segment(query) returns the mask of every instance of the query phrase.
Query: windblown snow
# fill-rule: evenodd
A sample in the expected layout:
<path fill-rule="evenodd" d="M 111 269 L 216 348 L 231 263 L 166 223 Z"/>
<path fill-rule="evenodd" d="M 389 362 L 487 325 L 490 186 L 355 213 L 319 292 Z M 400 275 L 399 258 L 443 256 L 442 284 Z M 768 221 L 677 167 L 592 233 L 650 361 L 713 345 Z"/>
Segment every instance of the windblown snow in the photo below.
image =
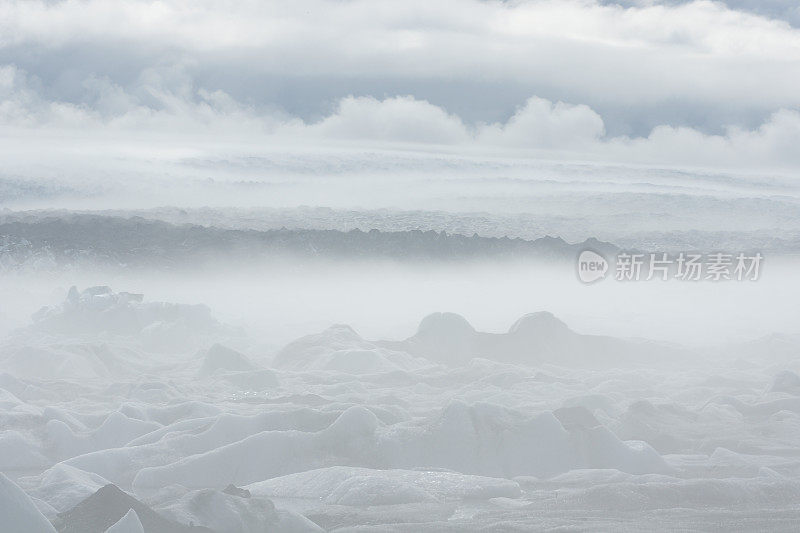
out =
<path fill-rule="evenodd" d="M 253 342 L 242 328 L 225 325 L 207 306 L 149 301 L 145 296 L 102 286 L 70 290 L 62 303 L 38 310 L 28 325 L 9 334 L 0 345 L 0 511 L 3 532 L 280 531 L 539 529 L 572 527 L 577 519 L 588 530 L 724 529 L 728 523 L 747 529 L 793 530 L 800 516 L 800 343 L 791 337 L 708 351 L 701 359 L 694 348 L 580 333 L 551 313 L 540 311 L 522 316 L 504 333 L 479 332 L 464 316 L 444 312 L 422 317 L 417 332 L 405 340 L 366 339 L 348 325 L 334 325 L 273 351 Z"/>

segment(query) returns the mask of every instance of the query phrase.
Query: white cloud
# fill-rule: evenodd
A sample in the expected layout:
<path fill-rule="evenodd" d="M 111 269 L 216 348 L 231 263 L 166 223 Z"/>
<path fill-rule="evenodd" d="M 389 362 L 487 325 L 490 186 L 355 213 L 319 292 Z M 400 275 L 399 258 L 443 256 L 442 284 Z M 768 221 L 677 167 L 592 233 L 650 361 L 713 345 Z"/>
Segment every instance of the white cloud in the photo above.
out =
<path fill-rule="evenodd" d="M 298 133 L 311 135 L 329 139 L 350 139 L 447 144 L 466 142 L 470 136 L 459 117 L 447 114 L 444 110 L 425 101 L 419 101 L 410 96 L 390 98 L 381 101 L 371 97 L 362 97 L 356 98 L 351 96 L 341 100 L 336 112 L 318 123 L 310 125 L 294 125 Z"/>
<path fill-rule="evenodd" d="M 585 148 L 600 139 L 605 132 L 602 117 L 586 105 L 571 105 L 560 102 L 554 104 L 544 98 L 532 97 L 504 124 L 495 124 L 481 127 L 477 137 L 479 142 L 494 144 L 533 148 Z"/>
<path fill-rule="evenodd" d="M 169 136 L 230 134 L 240 138 L 268 133 L 279 122 L 275 118 L 255 114 L 252 109 L 235 101 L 222 91 L 194 90 L 189 82 L 176 84 L 164 79 L 159 72 L 151 70 L 144 73 L 134 88 L 136 92 L 129 92 L 105 78 L 90 76 L 82 84 L 93 97 L 93 105 L 78 105 L 66 102 L 49 100 L 42 96 L 26 73 L 13 65 L 0 66 L 0 127 L 8 131 L 18 128 L 53 130 L 80 131 L 83 136 L 104 136 L 108 134 L 141 131 Z"/>
<path fill-rule="evenodd" d="M 658 126 L 642 137 L 614 137 L 606 135 L 602 117 L 590 107 L 530 97 L 506 122 L 468 126 L 460 118 L 431 103 L 408 96 L 379 99 L 372 97 L 347 97 L 340 100 L 334 111 L 317 122 L 305 122 L 298 118 L 268 112 L 244 105 L 222 91 L 198 90 L 174 71 L 166 78 L 155 70 L 144 73 L 131 93 L 105 78 L 91 77 L 83 83 L 95 96 L 93 107 L 44 99 L 26 73 L 13 66 L 0 67 L 0 135 L 13 136 L 21 131 L 36 132 L 58 131 L 105 139 L 129 135 L 152 136 L 162 142 L 192 143 L 192 139 L 223 140 L 230 143 L 301 143 L 310 147 L 351 141 L 361 145 L 379 142 L 385 147 L 434 146 L 485 153 L 500 149 L 523 156 L 574 157 L 606 161 L 720 167 L 800 169 L 800 114 L 797 110 L 780 109 L 756 129 L 728 127 L 723 135 L 709 135 L 688 127 Z"/>
<path fill-rule="evenodd" d="M 753 168 L 775 168 L 800 169 L 800 113 L 794 110 L 782 109 L 773 114 L 767 121 L 754 130 L 747 130 L 737 127 L 729 127 L 724 135 L 708 135 L 686 127 L 678 128 L 666 126 L 658 126 L 645 138 L 622 138 L 612 139 L 596 148 L 605 149 L 611 159 L 663 164 L 676 164 L 734 168 L 738 166 Z"/>
<path fill-rule="evenodd" d="M 628 8 L 586 0 L 537 0 L 514 2 L 467 0 L 410 0 L 400 3 L 393 0 L 211 1 L 162 0 L 80 1 L 7 0 L 0 3 L 0 50 L 31 63 L 32 75 L 47 75 L 52 84 L 67 83 L 58 73 L 62 70 L 88 71 L 124 87 L 146 70 L 186 64 L 192 85 L 204 76 L 230 95 L 242 90 L 257 100 L 260 90 L 248 88 L 254 82 L 271 88 L 290 78 L 310 98 L 330 84 L 328 97 L 415 94 L 418 99 L 435 100 L 407 88 L 414 84 L 432 84 L 431 94 L 444 84 L 455 84 L 435 102 L 447 108 L 463 87 L 477 87 L 475 108 L 492 104 L 494 89 L 514 86 L 525 95 L 538 94 L 555 101 L 585 102 L 594 108 L 633 108 L 643 115 L 666 105 L 693 110 L 719 106 L 745 121 L 757 113 L 763 116 L 776 109 L 800 106 L 800 30 L 784 22 L 729 8 L 725 4 L 701 0 L 677 5 L 646 2 Z M 280 107 L 292 98 L 278 88 L 269 97 Z M 98 58 L 97 50 L 107 50 L 114 62 Z M 343 92 L 336 92 L 336 81 L 347 80 Z M 508 114 L 520 97 L 506 103 Z M 721 124 L 704 124 L 713 129 Z"/>
<path fill-rule="evenodd" d="M 68 103 L 44 100 L 31 85 L 25 72 L 12 65 L 0 65 L 0 124 L 27 127 L 35 127 L 41 125 L 66 124 L 73 128 L 84 127 L 90 118 L 90 112 L 77 106 Z"/>

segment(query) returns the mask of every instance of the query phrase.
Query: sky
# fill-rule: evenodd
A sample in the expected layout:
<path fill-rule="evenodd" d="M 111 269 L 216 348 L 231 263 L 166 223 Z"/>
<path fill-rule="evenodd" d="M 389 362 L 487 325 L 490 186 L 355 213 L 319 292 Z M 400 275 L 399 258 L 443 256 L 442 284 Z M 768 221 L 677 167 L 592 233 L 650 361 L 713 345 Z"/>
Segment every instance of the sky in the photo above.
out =
<path fill-rule="evenodd" d="M 46 139 L 155 139 L 159 144 L 204 138 L 236 143 L 326 145 L 333 143 L 379 143 L 400 148 L 412 144 L 480 153 L 495 151 L 627 163 L 778 170 L 794 174 L 800 165 L 800 7 L 792 1 L 542 1 L 410 0 L 401 3 L 381 0 L 225 1 L 0 1 L 0 135 L 42 145 Z"/>

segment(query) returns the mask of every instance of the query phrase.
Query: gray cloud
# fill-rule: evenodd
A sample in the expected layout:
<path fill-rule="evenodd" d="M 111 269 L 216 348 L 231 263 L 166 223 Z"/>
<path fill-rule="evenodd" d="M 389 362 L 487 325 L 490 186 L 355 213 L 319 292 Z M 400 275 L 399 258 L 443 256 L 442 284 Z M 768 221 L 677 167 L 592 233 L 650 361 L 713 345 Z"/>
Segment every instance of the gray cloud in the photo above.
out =
<path fill-rule="evenodd" d="M 587 105 L 556 102 L 536 96 L 525 99 L 506 120 L 470 124 L 438 105 L 410 96 L 380 98 L 348 96 L 338 101 L 327 114 L 315 121 L 269 111 L 236 100 L 223 91 L 199 88 L 179 69 L 150 68 L 142 72 L 129 91 L 105 77 L 91 76 L 83 81 L 84 90 L 92 96 L 92 105 L 48 100 L 28 74 L 14 66 L 0 67 L 0 123 L 6 136 L 14 137 L 24 130 L 76 138 L 78 143 L 86 139 L 123 140 L 132 136 L 152 138 L 159 147 L 223 139 L 232 146 L 291 143 L 309 146 L 354 143 L 359 145 L 380 143 L 403 149 L 415 149 L 424 144 L 428 149 L 467 150 L 484 154 L 499 150 L 519 156 L 576 157 L 604 161 L 731 168 L 798 169 L 800 162 L 796 146 L 800 145 L 800 112 L 782 108 L 752 129 L 729 124 L 720 134 L 710 134 L 691 127 L 662 125 L 641 136 L 607 134 L 603 116 Z"/>
<path fill-rule="evenodd" d="M 0 5 L 0 62 L 22 68 L 43 99 L 97 108 L 107 105 L 91 80 L 107 80 L 156 111 L 163 102 L 140 91 L 148 76 L 157 71 L 164 85 L 197 97 L 199 89 L 224 92 L 236 101 L 265 113 L 292 115 L 311 122 L 329 115 L 342 98 L 352 95 L 378 98 L 411 95 L 447 110 L 469 124 L 506 121 L 530 95 L 588 106 L 603 116 L 608 135 L 647 135 L 656 125 L 690 126 L 706 133 L 722 133 L 728 124 L 754 128 L 778 109 L 800 107 L 800 68 L 800 31 L 773 17 L 781 5 L 775 1 L 764 17 L 754 3 L 640 2 L 625 7 L 582 0 L 501 3 L 467 0 L 430 3 L 415 0 L 398 5 L 380 0 L 343 2 L 322 1 L 249 3 L 197 2 L 190 5 L 176 2 L 9 2 Z"/>
<path fill-rule="evenodd" d="M 346 3 L 317 0 L 260 3 L 88 2 L 4 2 L 0 6 L 0 128 L 7 137 L 33 132 L 102 139 L 147 135 L 169 145 L 224 137 L 229 143 L 381 143 L 388 145 L 426 144 L 468 150 L 642 163 L 782 169 L 800 168 L 797 152 L 800 99 L 800 31 L 773 17 L 781 5 L 773 4 L 768 18 L 752 5 L 699 2 L 634 2 L 625 6 L 581 0 L 506 3 L 449 0 L 432 4 L 415 0 L 402 4 L 358 0 Z"/>
<path fill-rule="evenodd" d="M 717 0 L 729 8 L 785 21 L 795 27 L 800 27 L 800 4 L 795 0 Z M 679 5 L 689 3 L 693 0 L 599 0 L 602 5 L 618 5 L 626 7 L 639 7 L 659 4 L 666 5 Z"/>

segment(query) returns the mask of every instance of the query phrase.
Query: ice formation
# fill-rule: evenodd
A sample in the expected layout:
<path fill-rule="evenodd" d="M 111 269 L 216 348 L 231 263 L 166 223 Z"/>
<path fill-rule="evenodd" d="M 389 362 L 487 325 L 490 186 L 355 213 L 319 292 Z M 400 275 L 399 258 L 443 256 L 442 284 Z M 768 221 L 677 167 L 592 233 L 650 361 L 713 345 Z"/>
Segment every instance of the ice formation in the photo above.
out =
<path fill-rule="evenodd" d="M 459 314 L 436 313 L 424 318 L 413 336 L 403 341 L 367 340 L 347 325 L 336 325 L 298 339 L 271 353 L 214 318 L 207 307 L 149 302 L 142 296 L 97 287 L 69 291 L 64 303 L 37 312 L 30 325 L 9 335 L 0 348 L 0 468 L 8 477 L 1 477 L 4 531 L 232 531 L 321 531 L 370 524 L 400 529 L 429 528 L 542 529 L 569 525 L 576 511 L 594 526 L 637 512 L 637 526 L 709 527 L 734 504 L 741 523 L 788 530 L 800 494 L 799 465 L 793 458 L 800 410 L 799 367 L 784 356 L 792 341 L 784 340 L 775 353 L 754 352 L 752 344 L 740 346 L 737 364 L 730 365 L 731 347 L 697 361 L 690 349 L 646 341 L 579 334 L 549 312 L 524 315 L 505 333 L 481 333 Z M 181 345 L 153 341 L 152 328 L 174 332 Z"/>
<path fill-rule="evenodd" d="M 0 473 L 0 523 L 4 531 L 10 533 L 50 533 L 56 531 L 37 508 L 28 495 L 2 473 Z"/>

